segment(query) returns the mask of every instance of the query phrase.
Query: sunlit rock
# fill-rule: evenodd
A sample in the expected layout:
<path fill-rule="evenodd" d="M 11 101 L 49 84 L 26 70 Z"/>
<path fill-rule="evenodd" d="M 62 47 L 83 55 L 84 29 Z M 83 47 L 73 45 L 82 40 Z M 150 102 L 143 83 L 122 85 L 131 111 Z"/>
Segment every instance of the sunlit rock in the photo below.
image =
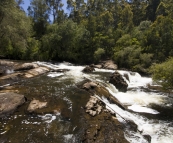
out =
<path fill-rule="evenodd" d="M 118 68 L 116 64 L 114 64 L 114 62 L 112 60 L 108 60 L 103 62 L 103 66 L 101 66 L 105 69 L 117 70 L 117 68 Z"/>
<path fill-rule="evenodd" d="M 35 100 L 35 99 L 31 101 L 28 107 L 27 111 L 31 113 L 32 112 L 36 111 L 37 109 L 41 109 L 47 107 L 47 102 L 40 102 L 39 100 Z"/>
<path fill-rule="evenodd" d="M 36 68 L 38 68 L 38 65 L 34 63 L 25 63 L 23 64 L 18 64 L 18 65 L 14 67 L 14 71 L 17 71 L 28 70 Z"/>

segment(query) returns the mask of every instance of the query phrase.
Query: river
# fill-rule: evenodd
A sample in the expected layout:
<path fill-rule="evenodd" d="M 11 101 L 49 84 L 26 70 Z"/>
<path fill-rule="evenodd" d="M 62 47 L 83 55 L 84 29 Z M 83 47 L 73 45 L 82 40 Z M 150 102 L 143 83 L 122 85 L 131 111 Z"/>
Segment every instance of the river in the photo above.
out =
<path fill-rule="evenodd" d="M 142 133 L 137 133 L 126 128 L 124 132 L 125 138 L 131 143 L 145 143 L 146 141 L 141 134 L 147 134 L 151 136 L 151 143 L 173 143 L 173 99 L 172 95 L 152 90 L 152 91 L 147 90 L 147 84 L 153 84 L 152 79 L 148 77 L 143 77 L 137 73 L 125 71 L 118 71 L 121 75 L 128 74 L 129 80 L 125 79 L 128 84 L 128 89 L 127 93 L 119 92 L 112 84 L 108 83 L 110 75 L 114 72 L 113 70 L 97 69 L 92 74 L 86 74 L 82 72 L 83 66 L 75 66 L 69 63 L 54 63 L 54 64 L 43 62 L 35 62 L 38 64 L 47 66 L 53 69 L 68 69 L 70 70 L 63 73 L 55 72 L 51 72 L 31 79 L 25 80 L 15 84 L 12 89 L 17 91 L 18 93 L 23 94 L 28 98 L 27 103 L 19 108 L 17 112 L 10 116 L 2 119 L 0 119 L 0 136 L 8 141 L 12 143 L 43 143 L 47 142 L 58 143 L 77 143 L 77 134 L 80 130 L 80 109 L 88 99 L 88 94 L 86 91 L 79 89 L 76 85 L 86 78 L 103 84 L 109 91 L 115 97 L 129 109 L 128 111 L 123 110 L 114 104 L 110 104 L 106 99 L 102 99 L 107 105 L 108 110 L 110 107 L 121 116 L 117 116 L 119 121 L 123 124 L 125 124 L 123 119 L 132 120 L 138 125 L 138 129 Z M 38 114 L 27 114 L 26 111 L 28 104 L 33 98 L 43 101 L 47 101 L 49 106 L 44 113 Z M 49 110 L 55 111 L 50 114 Z"/>

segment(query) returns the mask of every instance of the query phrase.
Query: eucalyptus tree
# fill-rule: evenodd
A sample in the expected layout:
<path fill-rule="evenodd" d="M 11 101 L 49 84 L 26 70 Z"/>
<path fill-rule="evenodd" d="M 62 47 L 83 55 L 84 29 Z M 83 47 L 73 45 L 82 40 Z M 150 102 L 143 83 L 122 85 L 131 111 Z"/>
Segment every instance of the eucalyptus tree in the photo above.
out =
<path fill-rule="evenodd" d="M 49 19 L 49 8 L 47 4 L 46 5 L 46 0 L 31 0 L 30 6 L 28 8 L 28 15 L 32 18 L 33 22 L 33 28 L 35 32 L 35 37 L 39 39 L 44 35 L 46 30 L 46 26 L 48 25 Z"/>
<path fill-rule="evenodd" d="M 3 55 L 7 57 L 16 58 L 22 58 L 22 57 L 27 49 L 27 39 L 30 35 L 31 28 L 30 25 L 30 21 L 22 10 L 19 9 L 17 3 L 13 0 L 0 0 L 0 55 Z"/>
<path fill-rule="evenodd" d="M 61 17 L 65 16 L 63 15 L 64 13 L 63 7 L 64 3 L 63 5 L 62 0 L 46 0 L 46 5 L 47 3 L 49 13 L 49 17 L 53 17 L 53 23 L 54 23 L 58 20 L 56 19 L 61 19 Z"/>

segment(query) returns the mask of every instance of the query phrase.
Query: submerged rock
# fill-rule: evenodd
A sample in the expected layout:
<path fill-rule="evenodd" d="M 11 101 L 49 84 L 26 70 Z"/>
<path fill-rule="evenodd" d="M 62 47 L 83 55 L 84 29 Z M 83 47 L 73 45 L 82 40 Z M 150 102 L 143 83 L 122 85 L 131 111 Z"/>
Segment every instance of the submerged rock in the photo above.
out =
<path fill-rule="evenodd" d="M 113 73 L 110 78 L 109 82 L 113 84 L 120 92 L 126 92 L 127 90 L 128 85 L 124 79 L 123 78 L 121 74 L 116 71 L 116 72 Z"/>
<path fill-rule="evenodd" d="M 28 107 L 27 111 L 31 113 L 32 112 L 36 111 L 37 109 L 41 109 L 47 106 L 47 102 L 40 102 L 39 100 L 35 100 L 35 99 L 31 101 Z"/>
<path fill-rule="evenodd" d="M 12 113 L 16 110 L 18 106 L 22 105 L 25 101 L 25 99 L 24 95 L 22 95 L 14 93 L 0 93 L 0 117 L 2 117 Z"/>

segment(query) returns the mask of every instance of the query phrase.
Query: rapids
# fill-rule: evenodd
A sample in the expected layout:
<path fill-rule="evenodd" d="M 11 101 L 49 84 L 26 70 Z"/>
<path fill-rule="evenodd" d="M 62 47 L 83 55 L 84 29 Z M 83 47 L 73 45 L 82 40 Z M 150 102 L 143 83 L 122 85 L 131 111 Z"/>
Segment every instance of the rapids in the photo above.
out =
<path fill-rule="evenodd" d="M 151 78 L 147 77 L 143 77 L 138 73 L 126 71 L 117 71 L 123 75 L 128 74 L 129 80 L 124 77 L 124 78 L 128 84 L 128 91 L 125 93 L 119 92 L 113 85 L 108 82 L 110 74 L 114 72 L 113 70 L 97 69 L 92 74 L 86 74 L 82 72 L 83 66 L 75 66 L 69 63 L 54 63 L 54 64 L 43 62 L 35 62 L 40 65 L 46 66 L 52 69 L 66 69 L 70 70 L 63 73 L 55 72 L 50 72 L 44 75 L 25 81 L 16 84 L 14 88 L 19 90 L 19 92 L 29 97 L 29 101 L 33 98 L 37 98 L 49 102 L 51 105 L 51 109 L 56 109 L 56 113 L 46 113 L 38 115 L 32 115 L 26 114 L 26 106 L 20 107 L 19 111 L 9 117 L 4 119 L 0 119 L 0 134 L 3 138 L 8 137 L 9 141 L 13 143 L 24 142 L 53 142 L 77 143 L 77 138 L 75 134 L 80 130 L 79 116 L 80 117 L 79 109 L 83 106 L 84 101 L 88 100 L 88 93 L 77 88 L 76 84 L 87 78 L 93 81 L 96 81 L 104 85 L 109 91 L 115 97 L 128 108 L 128 112 L 123 110 L 114 104 L 110 104 L 105 98 L 100 99 L 106 103 L 108 109 L 116 111 L 120 116 L 117 115 L 118 119 L 122 124 L 126 124 L 123 119 L 132 120 L 138 125 L 138 129 L 141 133 L 141 134 L 130 130 L 127 126 L 124 133 L 125 138 L 131 143 L 146 143 L 142 135 L 147 134 L 151 136 L 151 143 L 173 143 L 173 137 L 173 99 L 169 94 L 152 91 L 146 91 L 148 84 L 153 84 Z"/>

